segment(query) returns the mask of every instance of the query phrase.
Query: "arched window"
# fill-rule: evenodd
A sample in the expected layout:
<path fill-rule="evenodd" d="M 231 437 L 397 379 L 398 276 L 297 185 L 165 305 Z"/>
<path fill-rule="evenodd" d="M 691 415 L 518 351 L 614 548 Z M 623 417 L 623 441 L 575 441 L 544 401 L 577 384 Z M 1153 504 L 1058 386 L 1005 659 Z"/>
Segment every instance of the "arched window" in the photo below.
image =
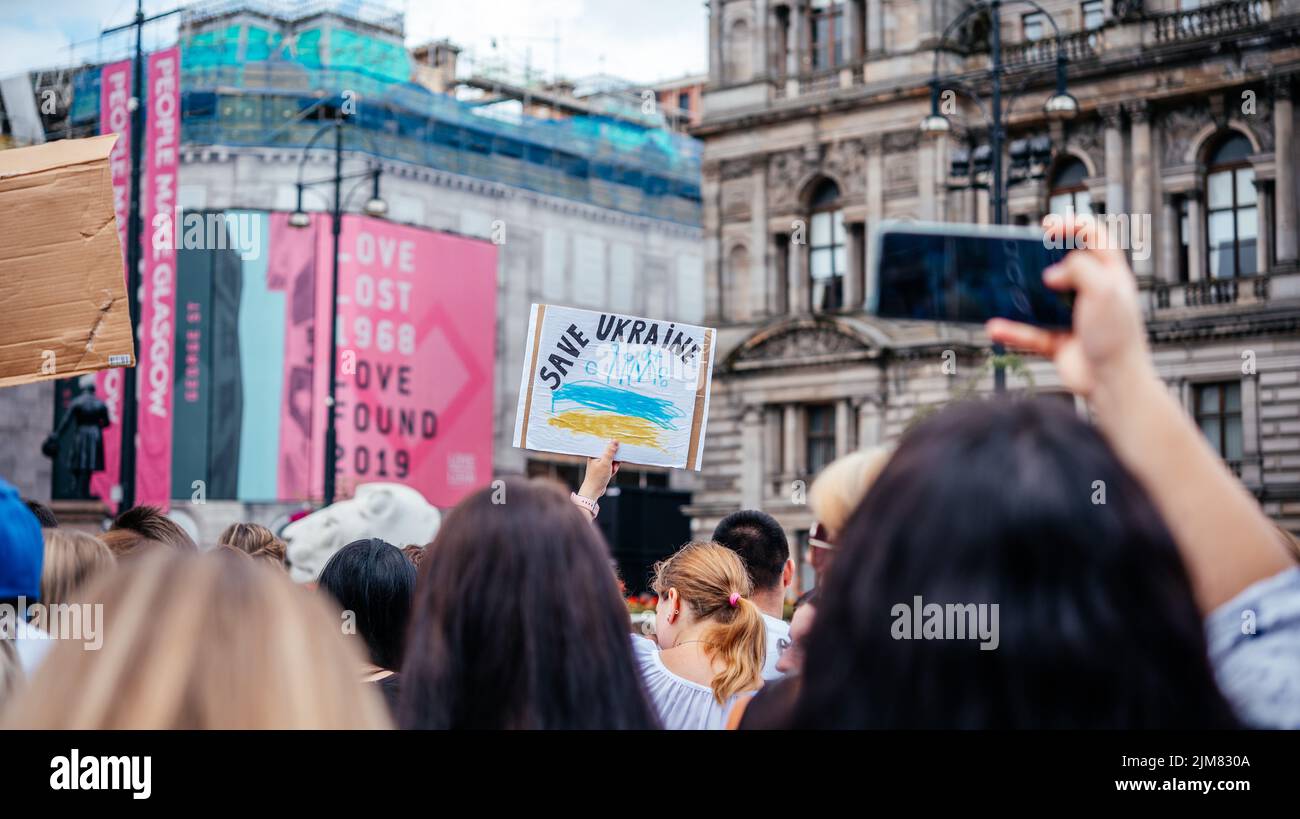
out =
<path fill-rule="evenodd" d="M 1091 214 L 1091 202 L 1090 195 L 1084 182 L 1087 175 L 1087 169 L 1083 162 L 1077 159 L 1071 158 L 1060 164 L 1053 176 L 1049 193 L 1048 209 L 1050 213 L 1063 216 L 1074 213 Z"/>
<path fill-rule="evenodd" d="M 1249 141 L 1239 133 L 1233 133 L 1225 138 L 1212 153 L 1208 166 L 1206 182 L 1206 231 L 1210 278 L 1229 278 L 1257 273 L 1256 249 L 1258 232 L 1258 217 L 1253 169 L 1247 159 L 1253 150 Z"/>
<path fill-rule="evenodd" d="M 748 22 L 739 18 L 730 25 L 726 39 L 725 79 L 729 83 L 736 83 L 748 81 L 752 78 L 752 51 L 753 47 Z"/>
<path fill-rule="evenodd" d="M 729 307 L 729 318 L 735 321 L 746 321 L 751 317 L 750 306 L 751 277 L 749 252 L 744 245 L 737 245 L 731 249 L 727 257 L 727 266 L 728 278 L 725 304 Z"/>
<path fill-rule="evenodd" d="M 810 249 L 809 258 L 811 285 L 811 306 L 814 311 L 834 310 L 843 306 L 843 283 L 847 268 L 846 236 L 838 186 L 829 179 L 820 181 L 810 199 Z"/>

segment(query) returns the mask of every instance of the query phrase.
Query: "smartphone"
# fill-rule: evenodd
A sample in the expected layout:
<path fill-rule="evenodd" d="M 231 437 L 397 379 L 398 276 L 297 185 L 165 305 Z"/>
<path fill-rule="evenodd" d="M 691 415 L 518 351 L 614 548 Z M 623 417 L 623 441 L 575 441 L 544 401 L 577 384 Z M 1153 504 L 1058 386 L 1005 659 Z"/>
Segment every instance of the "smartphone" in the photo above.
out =
<path fill-rule="evenodd" d="M 1000 317 L 1048 328 L 1070 328 L 1072 317 L 1072 294 L 1049 289 L 1042 281 L 1042 270 L 1062 259 L 1067 251 L 1048 246 L 1041 229 L 1023 226 L 996 226 L 898 221 L 881 223 L 876 228 L 873 257 L 874 285 L 870 298 L 871 311 L 882 318 L 923 320 L 962 323 L 982 323 L 991 318 Z"/>

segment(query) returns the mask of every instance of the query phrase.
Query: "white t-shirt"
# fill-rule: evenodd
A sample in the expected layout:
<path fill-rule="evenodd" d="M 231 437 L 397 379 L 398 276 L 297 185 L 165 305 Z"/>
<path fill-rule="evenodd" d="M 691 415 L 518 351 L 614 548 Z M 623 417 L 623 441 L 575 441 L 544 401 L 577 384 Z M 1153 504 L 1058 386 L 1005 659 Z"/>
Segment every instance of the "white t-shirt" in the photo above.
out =
<path fill-rule="evenodd" d="M 762 675 L 764 681 L 770 681 L 782 679 L 785 675 L 777 670 L 776 665 L 782 653 L 790 643 L 790 624 L 784 620 L 762 613 L 766 635 L 766 657 Z"/>
<path fill-rule="evenodd" d="M 52 647 L 51 639 L 41 629 L 24 621 L 18 620 L 13 642 L 20 664 L 26 677 L 30 679 L 43 659 Z"/>
<path fill-rule="evenodd" d="M 742 694 L 733 695 L 724 704 L 718 704 L 710 687 L 684 678 L 669 670 L 663 663 L 658 645 L 651 639 L 634 634 L 629 637 L 633 641 L 634 654 L 650 697 L 665 729 L 676 730 L 720 730 L 725 728 L 728 712 Z"/>

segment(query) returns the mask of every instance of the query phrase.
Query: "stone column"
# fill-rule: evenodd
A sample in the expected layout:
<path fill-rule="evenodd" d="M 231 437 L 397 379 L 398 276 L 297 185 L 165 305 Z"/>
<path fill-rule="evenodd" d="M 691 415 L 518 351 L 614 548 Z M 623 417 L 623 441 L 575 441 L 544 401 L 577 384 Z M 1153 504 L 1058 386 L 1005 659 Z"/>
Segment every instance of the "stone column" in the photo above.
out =
<path fill-rule="evenodd" d="M 800 433 L 800 422 L 799 415 L 802 408 L 796 404 L 788 404 L 783 406 L 783 445 L 782 474 L 789 479 L 802 474 L 802 451 Z"/>
<path fill-rule="evenodd" d="M 750 307 L 749 312 L 751 319 L 766 315 L 770 312 L 767 302 L 769 271 L 773 264 L 767 224 L 766 163 L 760 159 L 751 169 L 750 247 L 751 253 L 750 291 L 747 296 Z"/>
<path fill-rule="evenodd" d="M 852 408 L 849 399 L 841 399 L 835 403 L 835 434 L 836 458 L 841 457 L 852 451 L 854 444 L 852 440 L 854 421 Z"/>
<path fill-rule="evenodd" d="M 1202 206 L 1202 192 L 1198 189 L 1186 191 L 1188 222 L 1188 267 L 1189 281 L 1199 281 L 1208 276 L 1206 261 L 1206 252 L 1205 217 Z"/>
<path fill-rule="evenodd" d="M 1110 106 L 1101 111 L 1104 121 L 1104 150 L 1106 169 L 1106 213 L 1111 214 L 1126 213 L 1124 146 L 1122 127 L 1122 113 L 1119 106 Z"/>
<path fill-rule="evenodd" d="M 762 494 L 766 497 L 772 493 L 772 482 L 782 474 L 783 441 L 783 411 L 781 406 L 765 406 L 763 412 L 764 438 L 762 468 L 764 485 Z"/>
<path fill-rule="evenodd" d="M 1177 194 L 1164 192 L 1162 199 L 1160 266 L 1160 280 L 1167 283 L 1176 283 L 1180 275 L 1178 271 L 1180 244 L 1179 240 L 1180 218 Z"/>
<path fill-rule="evenodd" d="M 863 229 L 859 223 L 846 223 L 846 253 L 848 258 L 843 290 L 843 302 L 845 308 L 855 310 L 860 308 L 864 299 L 862 290 L 863 276 Z"/>
<path fill-rule="evenodd" d="M 883 146 L 880 138 L 867 140 L 866 150 L 865 175 L 866 221 L 864 225 L 865 236 L 863 290 L 863 301 L 856 305 L 850 305 L 855 308 L 869 303 L 875 288 L 874 272 L 872 262 L 874 255 L 874 227 L 884 216 L 884 161 Z"/>
<path fill-rule="evenodd" d="M 1152 191 L 1153 155 L 1151 126 L 1148 105 L 1144 100 L 1129 104 L 1128 109 L 1131 127 L 1132 161 L 1131 179 L 1132 191 L 1130 221 L 1130 256 L 1135 274 L 1139 280 L 1150 279 L 1155 274 L 1155 249 L 1151 246 L 1154 238 L 1151 226 L 1155 219 Z M 1145 255 L 1137 252 L 1138 247 L 1145 248 Z"/>
<path fill-rule="evenodd" d="M 1277 246 L 1277 263 L 1284 267 L 1294 267 L 1300 259 L 1297 233 L 1300 229 L 1300 222 L 1297 218 L 1296 175 L 1294 136 L 1294 108 L 1289 77 L 1281 77 L 1274 85 L 1274 109 L 1273 114 L 1276 178 L 1274 192 L 1274 198 Z"/>
<path fill-rule="evenodd" d="M 787 305 L 789 313 L 794 314 L 808 312 L 810 308 L 810 273 L 808 265 L 808 242 L 810 238 L 807 234 L 812 228 L 808 224 L 803 232 L 802 241 L 796 242 L 793 235 L 788 247 L 789 255 L 788 270 L 788 292 Z"/>
<path fill-rule="evenodd" d="M 867 54 L 874 57 L 883 52 L 885 48 L 883 40 L 884 27 L 883 18 L 883 0 L 866 0 L 866 48 Z"/>
<path fill-rule="evenodd" d="M 1268 180 L 1256 178 L 1255 183 L 1257 202 L 1258 226 L 1257 251 L 1257 267 L 1259 272 L 1266 273 L 1272 269 L 1274 262 L 1274 203 L 1273 180 Z"/>
<path fill-rule="evenodd" d="M 768 0 L 754 0 L 754 21 L 753 52 L 752 61 L 754 78 L 766 79 L 770 74 L 770 70 L 768 50 L 769 46 L 769 33 L 771 25 L 771 12 L 768 6 Z"/>
<path fill-rule="evenodd" d="M 701 181 L 702 200 L 706 203 L 703 222 L 706 285 L 705 290 L 705 315 L 711 319 L 721 318 L 726 307 L 725 290 L 726 274 L 722 248 L 721 224 L 722 220 L 721 181 L 721 170 L 719 164 L 715 162 L 706 164 L 702 172 Z"/>
<path fill-rule="evenodd" d="M 862 45 L 859 41 L 859 19 L 862 12 L 860 0 L 845 0 L 843 21 L 846 30 L 843 38 L 844 60 L 845 64 L 853 64 L 860 59 Z"/>
<path fill-rule="evenodd" d="M 857 444 L 859 448 L 863 448 L 879 444 L 882 438 L 883 420 L 883 410 L 876 405 L 873 401 L 865 400 L 858 406 L 858 429 Z"/>
<path fill-rule="evenodd" d="M 724 75 L 723 66 L 722 41 L 723 37 L 722 26 L 722 0 L 709 0 L 709 38 L 710 42 L 709 59 L 709 83 L 714 86 L 721 83 Z"/>
<path fill-rule="evenodd" d="M 740 477 L 741 499 L 741 508 L 756 509 L 761 507 L 762 493 L 762 484 L 765 474 L 764 470 L 753 467 L 763 463 L 763 415 L 759 407 L 751 406 L 744 410 L 741 420 L 741 456 L 742 468 Z"/>
<path fill-rule="evenodd" d="M 804 9 L 804 0 L 790 0 L 790 22 L 788 30 L 787 51 L 787 96 L 795 96 L 798 92 L 798 77 L 806 71 L 807 55 L 804 42 L 806 34 L 806 19 Z"/>
<path fill-rule="evenodd" d="M 780 315 L 787 311 L 784 297 L 788 294 L 787 277 L 788 252 L 782 240 L 785 234 L 770 233 L 767 239 L 767 255 L 769 265 L 765 272 L 766 286 L 764 303 L 768 315 Z"/>

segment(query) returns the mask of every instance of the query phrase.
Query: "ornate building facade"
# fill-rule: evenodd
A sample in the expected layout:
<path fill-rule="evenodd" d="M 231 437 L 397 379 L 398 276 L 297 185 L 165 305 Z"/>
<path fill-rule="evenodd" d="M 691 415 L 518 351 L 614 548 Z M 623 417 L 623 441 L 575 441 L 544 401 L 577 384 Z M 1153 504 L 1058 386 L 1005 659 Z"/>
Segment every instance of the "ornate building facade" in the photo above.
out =
<path fill-rule="evenodd" d="M 922 135 L 918 125 L 930 111 L 930 77 L 964 76 L 988 97 L 977 73 L 990 66 L 989 16 L 977 14 L 939 46 L 944 30 L 967 6 L 955 0 L 710 0 L 710 74 L 696 135 L 705 140 L 703 181 L 707 314 L 719 327 L 720 345 L 702 481 L 690 511 L 699 536 L 736 507 L 761 508 L 775 515 L 801 544 L 813 521 L 802 494 L 812 476 L 834 456 L 896 438 L 918 414 L 965 394 L 993 389 L 988 343 L 978 328 L 885 321 L 869 315 L 871 230 L 882 219 L 990 222 L 988 191 L 970 186 L 971 173 L 988 159 L 987 130 L 978 103 L 940 88 L 952 131 L 938 138 Z M 1151 340 L 1161 375 L 1214 445 L 1274 518 L 1300 531 L 1300 277 L 1294 96 L 1300 74 L 1300 0 L 1149 1 L 1042 0 L 1039 7 L 1007 1 L 1000 8 L 1007 110 L 1008 213 L 1012 222 L 1034 224 L 1048 212 L 1089 211 L 1132 225 L 1130 258 L 1142 292 Z M 1065 55 L 1068 87 L 1081 109 L 1072 121 L 1050 121 L 1041 107 L 1054 88 L 1058 50 Z M 1050 363 L 1031 361 L 1009 368 L 1009 390 L 1061 391 Z"/>

